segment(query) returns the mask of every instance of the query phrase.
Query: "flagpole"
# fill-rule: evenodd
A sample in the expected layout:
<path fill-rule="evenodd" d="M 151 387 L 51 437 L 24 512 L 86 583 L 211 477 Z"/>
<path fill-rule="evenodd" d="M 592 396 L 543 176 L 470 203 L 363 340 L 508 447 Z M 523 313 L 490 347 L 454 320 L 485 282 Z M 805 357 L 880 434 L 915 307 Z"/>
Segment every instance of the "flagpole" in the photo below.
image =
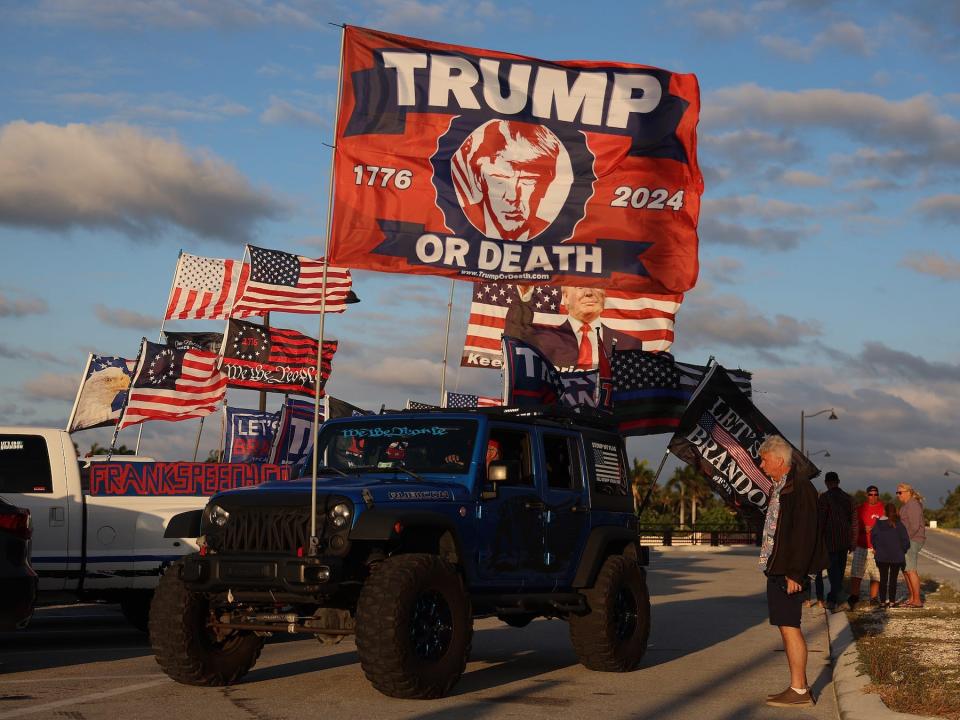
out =
<path fill-rule="evenodd" d="M 193 462 L 197 461 L 198 450 L 199 446 L 204 423 L 205 417 L 201 417 L 199 426 L 198 431 L 196 436 L 195 447 L 193 457 Z"/>
<path fill-rule="evenodd" d="M 451 286 L 450 295 L 447 308 L 448 309 L 446 323 L 446 327 L 443 356 L 441 377 L 440 390 L 440 398 L 441 406 L 444 406 L 446 377 L 446 373 L 448 357 L 448 350 L 452 311 L 455 287 L 456 280 L 451 280 Z"/>
<path fill-rule="evenodd" d="M 147 341 L 145 337 L 142 337 L 141 344 L 134 366 L 134 370 L 124 403 L 112 438 L 110 448 L 108 452 L 108 462 L 112 456 L 116 443 L 122 422 L 128 408 L 129 402 L 133 389 L 133 382 L 136 378 L 139 372 L 144 350 Z M 139 454 L 136 449 L 134 455 Z M 142 421 L 139 428 L 142 430 Z"/>
<path fill-rule="evenodd" d="M 329 253 L 333 208 L 334 172 L 336 149 L 336 138 L 339 127 L 342 88 L 344 80 L 342 76 L 344 55 L 344 33 L 346 25 L 341 25 L 341 43 L 334 131 L 334 143 L 330 166 L 328 188 L 328 207 L 324 245 L 323 266 L 321 284 L 321 299 L 315 384 L 314 413 L 312 433 L 311 494 L 311 513 L 309 546 L 307 550 L 308 556 L 315 557 L 319 551 L 319 539 L 316 535 L 318 447 L 320 392 L 322 369 L 327 279 L 329 263 Z"/>
<path fill-rule="evenodd" d="M 81 382 L 78 388 L 74 403 L 67 423 L 66 430 L 69 433 L 75 417 L 79 401 L 92 360 L 93 354 L 89 352 L 87 361 L 81 377 Z"/>
<path fill-rule="evenodd" d="M 171 285 L 168 294 L 168 299 L 167 308 L 169 308 L 171 298 L 176 282 L 177 274 L 179 270 L 179 266 L 183 253 L 182 247 L 178 252 L 177 262 L 174 275 L 171 281 Z M 135 445 L 134 454 L 138 456 L 142 433 L 143 424 L 141 423 L 138 428 L 137 440 Z M 160 330 L 158 336 L 158 344 L 162 342 L 166 318 L 166 310 L 165 308 L 160 326 Z"/>
<path fill-rule="evenodd" d="M 647 505 L 668 457 L 670 453 L 669 447 L 664 453 L 659 466 L 651 484 L 651 485 L 638 509 L 637 514 L 638 518 L 641 516 Z"/>

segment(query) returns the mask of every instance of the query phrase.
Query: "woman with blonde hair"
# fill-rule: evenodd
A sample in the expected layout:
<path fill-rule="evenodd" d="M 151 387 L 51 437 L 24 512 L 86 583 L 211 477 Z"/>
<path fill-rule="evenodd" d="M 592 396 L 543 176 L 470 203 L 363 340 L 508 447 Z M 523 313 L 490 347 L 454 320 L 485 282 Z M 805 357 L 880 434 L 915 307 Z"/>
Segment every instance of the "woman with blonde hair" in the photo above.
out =
<path fill-rule="evenodd" d="M 901 504 L 900 518 L 907 530 L 910 541 L 910 546 L 905 555 L 905 564 L 904 575 L 906 579 L 910 597 L 902 603 L 901 607 L 919 608 L 923 606 L 920 596 L 920 584 L 917 564 L 919 553 L 925 541 L 925 526 L 923 508 L 923 497 L 910 485 L 906 483 L 900 483 L 897 487 L 897 497 Z"/>

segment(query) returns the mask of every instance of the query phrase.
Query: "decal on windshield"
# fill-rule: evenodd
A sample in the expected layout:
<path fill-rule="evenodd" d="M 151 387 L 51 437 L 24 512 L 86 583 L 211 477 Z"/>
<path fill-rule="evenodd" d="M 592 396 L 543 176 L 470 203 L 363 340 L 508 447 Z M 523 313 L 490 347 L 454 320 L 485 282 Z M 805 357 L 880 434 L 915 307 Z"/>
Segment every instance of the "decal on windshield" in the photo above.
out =
<path fill-rule="evenodd" d="M 344 429 L 340 434 L 345 437 L 362 437 L 366 438 L 383 437 L 410 437 L 426 435 L 439 436 L 445 435 L 449 432 L 449 428 L 440 426 L 420 427 L 393 426 L 393 427 L 353 428 Z"/>

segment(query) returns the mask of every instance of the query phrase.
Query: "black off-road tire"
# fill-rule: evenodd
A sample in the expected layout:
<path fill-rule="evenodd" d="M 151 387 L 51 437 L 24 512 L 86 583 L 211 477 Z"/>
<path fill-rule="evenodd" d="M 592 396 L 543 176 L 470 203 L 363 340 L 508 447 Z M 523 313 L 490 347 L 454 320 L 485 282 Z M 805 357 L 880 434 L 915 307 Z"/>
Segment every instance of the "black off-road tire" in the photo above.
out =
<path fill-rule="evenodd" d="M 356 643 L 361 666 L 367 678 L 378 691 L 392 697 L 414 699 L 436 698 L 445 695 L 462 676 L 470 652 L 473 632 L 471 606 L 461 578 L 453 566 L 437 556 L 428 554 L 410 554 L 389 558 L 378 565 L 366 581 L 358 601 L 356 617 Z"/>
<path fill-rule="evenodd" d="M 157 662 L 166 674 L 178 682 L 191 685 L 216 686 L 232 684 L 246 674 L 256 663 L 265 640 L 251 632 L 235 631 L 221 640 L 216 639 L 208 628 L 209 608 L 208 600 L 204 595 L 190 592 L 181 579 L 182 562 L 176 562 L 167 569 L 154 594 L 149 617 L 150 640 Z"/>
<path fill-rule="evenodd" d="M 603 564 L 593 587 L 584 591 L 590 611 L 583 615 L 571 615 L 569 619 L 571 641 L 580 663 L 591 670 L 610 672 L 626 672 L 636 668 L 646 650 L 650 626 L 650 603 L 644 570 L 636 562 L 621 555 L 610 555 Z"/>
<path fill-rule="evenodd" d="M 153 596 L 153 592 L 149 590 L 141 591 L 129 591 L 124 593 L 120 599 L 120 605 L 121 611 L 127 621 L 138 630 L 145 633 L 148 632 L 148 625 L 150 608 Z"/>

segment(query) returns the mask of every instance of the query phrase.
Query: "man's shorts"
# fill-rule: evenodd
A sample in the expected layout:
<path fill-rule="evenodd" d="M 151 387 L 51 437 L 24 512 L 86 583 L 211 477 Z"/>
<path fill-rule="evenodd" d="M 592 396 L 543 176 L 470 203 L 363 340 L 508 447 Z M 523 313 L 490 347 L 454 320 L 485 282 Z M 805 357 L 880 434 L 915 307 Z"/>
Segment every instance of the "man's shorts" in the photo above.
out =
<path fill-rule="evenodd" d="M 803 601 L 809 592 L 800 591 L 790 594 L 786 593 L 786 578 L 780 574 L 767 577 L 767 596 L 770 624 L 776 626 L 800 627 Z"/>
<path fill-rule="evenodd" d="M 880 578 L 879 571 L 875 561 L 874 552 L 872 549 L 857 547 L 853 553 L 851 569 L 851 578 L 867 579 L 872 582 L 879 582 Z"/>
<path fill-rule="evenodd" d="M 917 572 L 918 564 L 918 558 L 921 548 L 923 547 L 924 541 L 917 541 L 911 540 L 909 549 L 905 552 L 905 566 L 904 570 L 907 572 Z"/>

